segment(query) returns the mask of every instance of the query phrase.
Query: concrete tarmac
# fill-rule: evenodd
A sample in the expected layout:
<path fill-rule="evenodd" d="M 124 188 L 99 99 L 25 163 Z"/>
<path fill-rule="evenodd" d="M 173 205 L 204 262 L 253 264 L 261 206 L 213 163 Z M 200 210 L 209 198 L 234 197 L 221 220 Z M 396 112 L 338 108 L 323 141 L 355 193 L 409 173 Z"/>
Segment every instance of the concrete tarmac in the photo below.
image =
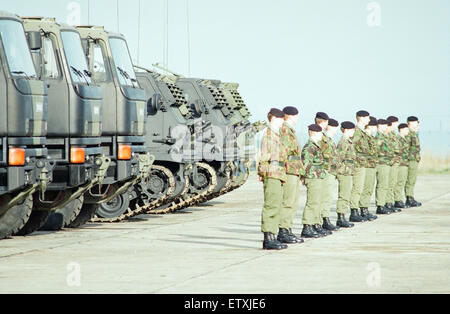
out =
<path fill-rule="evenodd" d="M 299 293 L 450 293 L 450 175 L 431 175 L 419 177 L 416 187 L 416 199 L 423 202 L 423 207 L 407 209 L 400 213 L 384 216 L 372 222 L 358 223 L 354 228 L 339 231 L 325 238 L 305 240 L 304 244 L 290 245 L 286 251 L 262 251 L 262 235 L 260 231 L 261 208 L 263 203 L 262 186 L 254 176 L 241 188 L 216 200 L 169 215 L 142 215 L 125 222 L 112 224 L 98 224 L 90 223 L 79 229 L 67 229 L 57 232 L 38 232 L 26 237 L 16 237 L 0 241 L 0 293 L 219 293 L 223 294 L 266 293 L 286 294 Z M 294 232 L 301 234 L 301 216 L 305 202 L 305 190 L 302 186 L 302 195 Z M 336 214 L 333 208 L 331 220 L 335 222 Z"/>

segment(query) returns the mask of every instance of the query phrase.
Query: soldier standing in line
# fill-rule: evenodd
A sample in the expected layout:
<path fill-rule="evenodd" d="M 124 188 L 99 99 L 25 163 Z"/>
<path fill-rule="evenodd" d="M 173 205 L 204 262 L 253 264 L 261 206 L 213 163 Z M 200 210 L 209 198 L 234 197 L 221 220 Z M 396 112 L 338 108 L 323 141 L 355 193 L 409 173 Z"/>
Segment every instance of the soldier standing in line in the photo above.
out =
<path fill-rule="evenodd" d="M 409 130 L 407 124 L 403 123 L 398 126 L 399 136 L 399 145 L 401 156 L 398 172 L 397 181 L 394 194 L 395 202 L 395 207 L 400 208 L 406 208 L 404 201 L 403 194 L 405 190 L 405 186 L 407 179 L 408 173 L 409 155 L 410 157 L 409 150 L 409 144 L 408 140 Z"/>
<path fill-rule="evenodd" d="M 419 163 L 421 159 L 420 150 L 420 143 L 418 135 L 419 127 L 419 122 L 418 118 L 414 116 L 410 116 L 407 120 L 408 121 L 409 135 L 408 134 L 410 146 L 409 150 L 410 152 L 410 156 L 408 168 L 408 174 L 407 181 L 405 186 L 406 202 L 406 206 L 411 207 L 417 207 L 423 205 L 414 199 L 414 188 L 416 183 L 418 167 Z"/>
<path fill-rule="evenodd" d="M 258 172 L 259 180 L 263 182 L 264 196 L 264 204 L 262 212 L 262 223 L 261 230 L 264 234 L 263 249 L 273 249 L 278 250 L 287 248 L 287 245 L 278 241 L 276 237 L 279 231 L 280 213 L 282 209 L 283 195 L 283 186 L 286 181 L 286 173 L 285 169 L 286 155 L 286 151 L 281 141 L 279 132 L 281 127 L 284 122 L 284 113 L 278 109 L 272 108 L 268 114 L 269 126 L 264 133 L 261 142 L 261 153 L 258 168 Z"/>
<path fill-rule="evenodd" d="M 369 147 L 366 164 L 365 165 L 365 176 L 364 185 L 360 200 L 359 205 L 361 212 L 361 216 L 367 220 L 371 221 L 377 219 L 377 216 L 370 213 L 369 209 L 370 203 L 371 198 L 374 192 L 376 176 L 377 156 L 376 142 L 375 138 L 377 131 L 377 119 L 374 117 L 370 117 L 370 123 L 366 126 L 365 131 L 368 136 L 368 141 Z"/>
<path fill-rule="evenodd" d="M 321 126 L 314 124 L 308 127 L 309 133 L 309 139 L 302 150 L 302 159 L 305 171 L 304 181 L 307 189 L 307 194 L 306 205 L 304 209 L 302 221 L 303 226 L 302 237 L 309 238 L 315 238 L 327 235 L 321 225 L 320 217 L 321 203 L 324 192 L 324 179 L 326 178 L 327 174 L 324 168 L 324 162 L 325 162 L 322 150 L 320 147 L 323 135 Z"/>
<path fill-rule="evenodd" d="M 360 222 L 365 221 L 365 218 L 361 217 L 358 212 L 360 198 L 363 190 L 365 178 L 365 171 L 367 163 L 367 157 L 370 153 L 370 147 L 367 134 L 365 132 L 365 127 L 370 123 L 370 114 L 366 111 L 364 110 L 357 112 L 356 117 L 357 121 L 357 125 L 353 139 L 353 144 L 357 155 L 355 165 L 355 169 L 352 180 L 352 189 L 350 201 L 350 207 L 351 211 L 350 220 L 352 222 Z"/>
<path fill-rule="evenodd" d="M 337 169 L 338 189 L 338 198 L 336 211 L 338 216 L 336 225 L 343 228 L 350 228 L 354 226 L 354 224 L 347 221 L 344 215 L 348 214 L 350 201 L 352 182 L 352 177 L 354 172 L 356 155 L 352 140 L 355 132 L 355 124 L 351 122 L 347 121 L 341 124 L 342 136 L 337 147 L 337 150 L 339 158 L 339 165 Z"/>
<path fill-rule="evenodd" d="M 292 229 L 296 213 L 299 206 L 300 188 L 301 184 L 300 177 L 305 174 L 301 157 L 301 149 L 296 135 L 295 128 L 299 117 L 297 108 L 289 106 L 282 109 L 285 115 L 284 119 L 284 123 L 281 128 L 280 133 L 281 141 L 286 149 L 286 154 L 287 158 L 286 165 L 286 182 L 283 189 L 283 207 L 281 211 L 281 216 L 279 228 L 278 240 L 282 243 L 304 243 L 303 239 L 293 234 Z"/>
<path fill-rule="evenodd" d="M 401 157 L 400 149 L 399 136 L 397 132 L 399 122 L 398 118 L 394 116 L 387 117 L 389 133 L 388 137 L 391 142 L 391 146 L 394 155 L 391 161 L 391 165 L 389 179 L 389 186 L 386 201 L 387 202 L 386 207 L 395 212 L 401 211 L 401 209 L 394 206 L 395 199 L 394 194 L 394 190 L 397 183 L 398 170 Z"/>
<path fill-rule="evenodd" d="M 387 208 L 385 207 L 386 203 L 386 198 L 388 190 L 389 184 L 390 163 L 393 156 L 393 151 L 390 144 L 391 143 L 388 138 L 388 122 L 383 119 L 378 119 L 378 130 L 377 134 L 376 139 L 378 162 L 376 169 L 377 171 L 376 180 L 377 178 L 376 191 L 376 196 L 377 214 L 389 214 L 392 212 Z"/>
<path fill-rule="evenodd" d="M 337 148 L 335 143 L 333 139 L 336 135 L 338 131 L 339 124 L 337 120 L 329 118 L 327 126 L 325 130 L 322 142 L 324 145 L 328 145 L 328 149 L 330 150 L 330 157 L 327 161 L 327 177 L 325 180 L 325 192 L 322 204 L 321 217 L 323 222 L 322 227 L 326 230 L 330 231 L 335 231 L 340 228 L 332 224 L 329 218 L 330 216 L 330 210 L 332 203 L 334 193 L 333 189 L 337 174 L 337 168 L 339 164 Z"/>

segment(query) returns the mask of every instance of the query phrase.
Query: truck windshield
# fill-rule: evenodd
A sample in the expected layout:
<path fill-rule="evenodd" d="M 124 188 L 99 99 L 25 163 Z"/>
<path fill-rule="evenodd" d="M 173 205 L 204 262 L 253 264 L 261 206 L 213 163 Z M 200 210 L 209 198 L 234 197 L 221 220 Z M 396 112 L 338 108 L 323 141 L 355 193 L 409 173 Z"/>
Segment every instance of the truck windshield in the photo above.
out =
<path fill-rule="evenodd" d="M 118 38 L 109 38 L 110 45 L 115 65 L 115 69 L 121 85 L 127 85 L 135 87 L 137 86 L 136 78 L 132 63 L 126 42 L 122 39 Z"/>
<path fill-rule="evenodd" d="M 25 35 L 23 26 L 20 22 L 12 20 L 0 20 L 0 34 L 6 57 L 10 72 L 14 76 L 23 76 L 27 78 L 36 77 L 36 71 L 32 59 Z"/>
<path fill-rule="evenodd" d="M 88 84 L 92 83 L 91 76 L 90 71 L 89 73 L 85 55 L 84 55 L 80 37 L 78 33 L 73 31 L 61 31 L 61 36 L 67 61 L 71 75 L 73 83 L 84 83 Z"/>

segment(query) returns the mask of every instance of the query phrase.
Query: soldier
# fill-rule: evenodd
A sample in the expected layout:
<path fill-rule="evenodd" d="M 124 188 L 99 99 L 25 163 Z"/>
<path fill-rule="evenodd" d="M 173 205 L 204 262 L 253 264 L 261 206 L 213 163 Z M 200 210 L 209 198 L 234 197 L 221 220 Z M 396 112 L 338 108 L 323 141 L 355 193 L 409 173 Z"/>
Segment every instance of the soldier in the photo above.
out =
<path fill-rule="evenodd" d="M 406 200 L 406 206 L 411 207 L 418 207 L 422 205 L 422 204 L 414 199 L 414 188 L 416 183 L 418 166 L 421 159 L 420 150 L 420 143 L 418 135 L 419 127 L 419 122 L 418 118 L 414 116 L 410 116 L 407 120 L 409 130 L 410 156 L 408 168 L 408 175 L 406 184 L 405 188 Z"/>
<path fill-rule="evenodd" d="M 359 203 L 359 205 L 361 212 L 361 216 L 367 220 L 371 221 L 377 219 L 377 216 L 370 213 L 369 209 L 370 203 L 371 198 L 374 192 L 375 186 L 376 175 L 377 157 L 377 153 L 375 135 L 376 137 L 378 123 L 376 117 L 370 117 L 370 122 L 365 128 L 365 132 L 368 136 L 367 141 L 368 139 L 369 148 L 365 166 L 365 176 L 363 189 Z"/>
<path fill-rule="evenodd" d="M 327 235 L 324 229 L 322 228 L 320 218 L 321 202 L 324 192 L 324 180 L 327 175 L 324 169 L 324 158 L 322 150 L 320 147 L 323 135 L 321 126 L 314 124 L 308 127 L 309 133 L 309 139 L 302 150 L 302 159 L 305 171 L 304 181 L 307 189 L 307 194 L 306 205 L 304 209 L 302 221 L 303 226 L 302 237 L 309 238 L 315 238 Z"/>
<path fill-rule="evenodd" d="M 376 138 L 376 145 L 377 149 L 378 163 L 376 168 L 377 172 L 376 179 L 377 179 L 376 190 L 376 196 L 377 214 L 389 214 L 392 212 L 387 208 L 385 207 L 386 203 L 386 198 L 388 190 L 389 184 L 390 163 L 393 156 L 393 151 L 390 144 L 391 143 L 388 138 L 388 122 L 383 119 L 378 119 L 378 130 Z"/>
<path fill-rule="evenodd" d="M 283 185 L 286 181 L 286 173 L 285 169 L 286 155 L 286 150 L 281 142 L 279 132 L 284 120 L 284 113 L 278 109 L 272 108 L 268 114 L 269 125 L 264 134 L 261 141 L 261 152 L 258 169 L 259 180 L 263 182 L 264 194 L 264 204 L 262 212 L 262 223 L 261 230 L 264 234 L 263 249 L 274 249 L 278 250 L 287 248 L 287 245 L 282 243 L 277 240 L 276 236 L 279 230 L 280 213 L 282 208 L 283 196 Z"/>
<path fill-rule="evenodd" d="M 365 178 L 365 171 L 367 163 L 367 157 L 370 153 L 370 146 L 368 140 L 368 136 L 365 132 L 365 127 L 370 123 L 370 114 L 366 111 L 363 110 L 356 113 L 356 117 L 357 121 L 357 125 L 353 139 L 353 144 L 356 152 L 355 169 L 352 180 L 352 188 L 350 202 L 350 207 L 351 211 L 350 220 L 352 222 L 359 222 L 367 220 L 359 215 L 358 211 L 360 198 L 363 190 Z"/>
<path fill-rule="evenodd" d="M 355 124 L 348 121 L 341 123 L 342 137 L 338 144 L 337 149 L 339 160 L 339 165 L 337 169 L 338 189 L 338 199 L 336 212 L 337 212 L 338 217 L 336 225 L 343 228 L 350 228 L 354 226 L 354 224 L 347 221 L 345 217 L 349 210 L 352 182 L 352 177 L 354 173 L 355 167 L 356 152 L 355 151 L 352 140 L 355 132 Z"/>
<path fill-rule="evenodd" d="M 336 135 L 338 131 L 339 124 L 337 120 L 330 118 L 326 127 L 323 138 L 322 144 L 329 147 L 324 149 L 330 151 L 330 155 L 328 159 L 326 159 L 327 176 L 325 180 L 324 197 L 322 201 L 322 205 L 321 216 L 323 222 L 322 227 L 326 230 L 330 231 L 335 231 L 340 228 L 332 224 L 329 218 L 330 216 L 330 209 L 332 202 L 334 182 L 335 182 L 337 174 L 337 168 L 339 163 L 337 149 L 336 145 L 333 139 Z"/>
<path fill-rule="evenodd" d="M 388 131 L 389 133 L 388 138 L 391 142 L 391 147 L 393 150 L 393 157 L 391 161 L 390 173 L 389 178 L 389 186 L 386 201 L 387 202 L 386 207 L 395 212 L 401 211 L 401 209 L 394 206 L 395 199 L 394 194 L 394 190 L 397 183 L 398 170 L 401 157 L 400 149 L 399 136 L 397 132 L 399 122 L 398 118 L 394 116 L 387 117 L 388 125 Z"/>
<path fill-rule="evenodd" d="M 285 115 L 284 119 L 284 123 L 280 131 L 281 140 L 286 150 L 287 161 L 286 162 L 286 182 L 283 189 L 283 207 L 281 211 L 281 216 L 279 228 L 278 240 L 282 243 L 304 243 L 303 239 L 293 234 L 292 229 L 296 212 L 299 206 L 300 186 L 301 184 L 300 177 L 305 174 L 301 157 L 301 149 L 294 129 L 298 121 L 298 112 L 297 108 L 288 106 L 283 109 Z"/>
<path fill-rule="evenodd" d="M 401 155 L 398 172 L 397 181 L 394 193 L 395 203 L 395 208 L 405 208 L 406 206 L 404 202 L 403 194 L 404 192 L 408 174 L 409 154 L 409 150 L 410 146 L 408 141 L 409 129 L 407 124 L 403 123 L 398 126 L 399 136 L 399 148 Z"/>

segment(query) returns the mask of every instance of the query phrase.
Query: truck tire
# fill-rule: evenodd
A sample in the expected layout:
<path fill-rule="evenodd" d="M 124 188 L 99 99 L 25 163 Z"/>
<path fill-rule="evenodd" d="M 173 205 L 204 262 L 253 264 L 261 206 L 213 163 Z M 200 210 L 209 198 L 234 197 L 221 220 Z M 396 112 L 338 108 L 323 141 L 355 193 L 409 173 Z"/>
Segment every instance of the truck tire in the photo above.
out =
<path fill-rule="evenodd" d="M 60 230 L 68 225 L 74 221 L 79 214 L 82 208 L 84 199 L 83 194 L 81 196 L 75 199 L 62 208 L 52 212 L 51 213 L 44 225 L 40 230 L 51 231 L 55 231 Z"/>
<path fill-rule="evenodd" d="M 94 217 L 96 212 L 99 207 L 99 204 L 83 204 L 81 209 L 79 213 L 73 221 L 66 226 L 68 228 L 77 228 L 85 224 Z"/>
<path fill-rule="evenodd" d="M 32 212 L 32 208 L 33 200 L 32 195 L 29 195 L 24 201 L 18 204 L 10 209 L 5 213 L 0 216 L 0 239 L 8 237 L 18 232 L 27 222 Z"/>

